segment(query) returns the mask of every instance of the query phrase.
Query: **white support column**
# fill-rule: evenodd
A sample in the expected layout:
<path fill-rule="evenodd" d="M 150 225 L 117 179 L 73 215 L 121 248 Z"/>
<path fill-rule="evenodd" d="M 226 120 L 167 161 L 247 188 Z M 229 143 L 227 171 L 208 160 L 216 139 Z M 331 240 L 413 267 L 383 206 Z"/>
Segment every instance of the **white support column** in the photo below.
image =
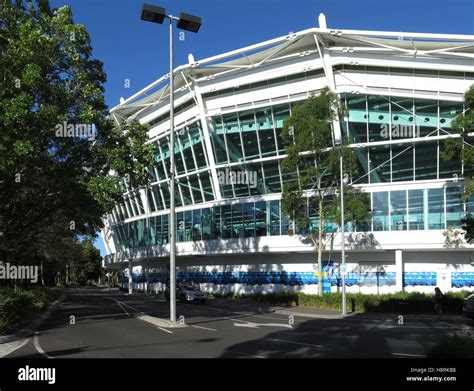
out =
<path fill-rule="evenodd" d="M 402 291 L 404 290 L 403 283 L 403 273 L 404 269 L 403 265 L 402 250 L 396 250 L 395 252 L 395 256 L 396 276 L 396 290 L 398 291 Z"/>
<path fill-rule="evenodd" d="M 133 287 L 132 270 L 132 261 L 129 257 L 128 264 L 129 275 L 128 282 L 128 290 L 129 294 L 132 294 L 133 292 Z"/>
<path fill-rule="evenodd" d="M 204 103 L 202 96 L 200 92 L 200 87 L 194 82 L 192 86 L 195 93 L 196 100 L 198 105 L 200 117 L 204 138 L 206 148 L 208 156 L 209 166 L 216 197 L 216 200 L 220 200 L 223 198 L 221 192 L 216 168 L 216 164 L 214 156 L 209 127 L 208 119 L 206 116 L 206 111 Z"/>
<path fill-rule="evenodd" d="M 320 46 L 320 42 L 318 34 L 314 34 L 314 38 L 317 49 L 322 62 L 327 84 L 328 87 L 331 92 L 336 93 L 336 87 L 334 74 L 332 64 L 331 58 L 329 50 L 325 47 L 322 42 Z M 338 114 L 336 109 L 335 111 L 335 115 L 332 123 L 334 143 L 337 144 L 342 142 L 342 134 Z M 326 20 L 324 14 L 320 14 L 319 19 L 318 18 L 321 28 L 327 29 Z"/>
<path fill-rule="evenodd" d="M 143 205 L 145 214 L 148 215 L 150 212 L 150 208 L 146 191 L 145 189 L 140 189 L 139 192 L 140 197 L 142 204 Z"/>

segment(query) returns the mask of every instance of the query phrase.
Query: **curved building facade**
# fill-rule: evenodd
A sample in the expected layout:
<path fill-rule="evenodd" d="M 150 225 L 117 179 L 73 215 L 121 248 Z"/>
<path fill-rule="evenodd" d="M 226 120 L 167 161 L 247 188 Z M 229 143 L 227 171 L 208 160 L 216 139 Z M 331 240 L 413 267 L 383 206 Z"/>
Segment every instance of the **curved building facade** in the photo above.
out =
<path fill-rule="evenodd" d="M 318 280 L 314 248 L 304 240 L 304 233 L 317 226 L 317 218 L 309 207 L 310 227 L 298 227 L 281 211 L 280 202 L 284 183 L 300 173 L 284 174 L 280 166 L 286 152 L 280 134 L 284 120 L 290 116 L 294 107 L 326 87 L 335 92 L 346 105 L 347 114 L 334 129 L 334 138 L 346 137 L 357 155 L 360 174 L 349 181 L 370 195 L 372 219 L 366 223 L 346 225 L 347 281 L 349 291 L 390 292 L 402 289 L 432 291 L 436 285 L 445 290 L 474 287 L 474 246 L 466 245 L 456 248 L 446 242 L 446 230 L 459 228 L 464 213 L 474 210 L 474 199 L 466 202 L 461 199 L 464 168 L 460 161 L 445 161 L 439 156 L 447 137 L 457 137 L 451 126 L 454 117 L 465 114 L 462 95 L 474 82 L 474 36 L 363 31 L 328 29 L 324 25 L 199 61 L 189 55 L 189 63 L 175 69 L 175 91 L 177 251 L 178 278 L 201 282 L 203 289 L 224 292 L 254 292 L 264 290 L 294 289 L 316 293 Z M 123 201 L 106 217 L 102 236 L 109 254 L 105 260 L 105 266 L 132 273 L 135 286 L 141 288 L 153 283 L 154 289 L 167 280 L 169 256 L 169 84 L 167 74 L 110 111 L 116 122 L 135 119 L 150 125 L 149 140 L 156 148 L 155 164 L 148 169 L 152 184 L 144 189 L 126 191 Z M 325 251 L 325 289 L 339 290 L 341 236 L 329 222 L 324 222 L 327 231 L 335 233 L 333 252 Z"/>

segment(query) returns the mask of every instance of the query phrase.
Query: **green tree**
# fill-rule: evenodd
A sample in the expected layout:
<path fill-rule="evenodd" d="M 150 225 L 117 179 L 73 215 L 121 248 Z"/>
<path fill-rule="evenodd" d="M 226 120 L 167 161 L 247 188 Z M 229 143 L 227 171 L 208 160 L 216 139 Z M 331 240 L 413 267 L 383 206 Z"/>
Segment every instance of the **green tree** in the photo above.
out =
<path fill-rule="evenodd" d="M 464 113 L 455 118 L 452 124 L 453 130 L 457 133 L 458 137 L 448 137 L 445 141 L 444 147 L 441 151 L 440 155 L 444 161 L 457 160 L 463 164 L 464 188 L 463 201 L 468 201 L 470 197 L 474 194 L 474 150 L 473 145 L 474 141 L 474 137 L 468 135 L 474 133 L 474 84 L 464 93 Z M 462 228 L 465 232 L 464 236 L 465 240 L 469 243 L 474 240 L 474 220 L 471 215 L 466 215 L 462 222 Z"/>
<path fill-rule="evenodd" d="M 153 146 L 147 143 L 147 128 L 137 122 L 114 124 L 109 116 L 103 95 L 106 78 L 101 62 L 93 58 L 90 38 L 84 26 L 73 22 L 71 9 L 67 6 L 52 10 L 47 0 L 0 0 L 0 248 L 0 260 L 18 263 L 48 257 L 46 253 L 61 249 L 59 238 L 70 241 L 80 236 L 93 237 L 102 224 L 101 217 L 109 211 L 116 202 L 121 202 L 124 186 L 121 177 L 126 177 L 128 188 L 137 188 L 146 184 L 148 180 L 146 168 L 153 160 Z M 61 133 L 61 126 L 69 130 L 72 124 L 72 134 Z"/>
<path fill-rule="evenodd" d="M 332 125 L 335 115 L 344 116 L 344 109 L 334 94 L 324 88 L 319 96 L 311 97 L 293 110 L 292 116 L 285 120 L 282 132 L 282 137 L 285 144 L 287 156 L 282 160 L 282 171 L 290 180 L 285 183 L 283 191 L 282 204 L 283 211 L 288 214 L 299 228 L 305 240 L 310 240 L 314 247 L 317 254 L 317 260 L 319 280 L 319 294 L 323 293 L 322 280 L 322 253 L 333 230 L 330 225 L 324 224 L 325 220 L 339 224 L 340 216 L 338 191 L 340 184 L 340 153 L 342 153 L 345 174 L 350 178 L 357 173 L 356 155 L 352 149 L 347 146 L 346 140 L 341 147 L 333 148 Z M 356 190 L 348 184 L 343 187 L 346 200 L 345 217 L 347 222 L 361 221 L 368 217 L 367 195 Z M 307 211 L 313 212 L 317 222 L 317 227 L 310 227 L 310 218 Z"/>

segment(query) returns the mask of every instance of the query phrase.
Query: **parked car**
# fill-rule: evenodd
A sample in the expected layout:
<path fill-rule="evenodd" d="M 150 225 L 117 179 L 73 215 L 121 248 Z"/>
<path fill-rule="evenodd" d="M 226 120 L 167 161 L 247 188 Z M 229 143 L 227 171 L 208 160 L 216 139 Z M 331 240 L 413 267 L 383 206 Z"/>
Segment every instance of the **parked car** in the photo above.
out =
<path fill-rule="evenodd" d="M 463 314 L 467 317 L 474 320 L 474 294 L 472 294 L 470 295 L 464 299 L 463 306 Z"/>
<path fill-rule="evenodd" d="M 176 287 L 176 298 L 184 302 L 196 302 L 205 303 L 207 298 L 206 293 L 202 292 L 199 288 L 193 285 L 189 284 L 181 284 Z M 168 286 L 165 291 L 165 296 L 166 300 L 170 300 L 169 290 Z"/>

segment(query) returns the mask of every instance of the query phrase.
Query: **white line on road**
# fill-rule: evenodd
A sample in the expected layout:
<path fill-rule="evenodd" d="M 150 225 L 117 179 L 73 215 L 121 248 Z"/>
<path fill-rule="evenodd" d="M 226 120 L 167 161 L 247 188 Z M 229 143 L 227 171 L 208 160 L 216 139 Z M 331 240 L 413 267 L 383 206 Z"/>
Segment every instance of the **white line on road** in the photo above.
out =
<path fill-rule="evenodd" d="M 11 342 L 5 343 L 0 344 L 0 358 L 6 357 L 12 353 L 26 345 L 26 344 L 30 342 L 30 338 L 25 338 L 22 340 L 16 340 Z"/>
<path fill-rule="evenodd" d="M 209 328 L 201 326 L 199 326 L 191 325 L 191 327 L 202 329 L 212 331 L 218 331 L 215 329 Z"/>
<path fill-rule="evenodd" d="M 169 330 L 165 329 L 161 327 L 156 326 L 158 327 L 157 328 L 165 332 L 173 334 L 173 332 Z"/>
<path fill-rule="evenodd" d="M 47 358 L 55 358 L 53 357 L 48 355 L 41 347 L 39 343 L 39 333 L 37 332 L 36 331 L 33 340 L 34 346 L 38 353 Z"/>
<path fill-rule="evenodd" d="M 238 327 L 242 327 L 259 328 L 260 326 L 273 327 L 281 327 L 288 328 L 292 329 L 293 327 L 292 326 L 288 324 L 272 323 L 258 323 L 250 322 L 246 322 L 244 323 L 234 323 L 234 326 Z"/>

